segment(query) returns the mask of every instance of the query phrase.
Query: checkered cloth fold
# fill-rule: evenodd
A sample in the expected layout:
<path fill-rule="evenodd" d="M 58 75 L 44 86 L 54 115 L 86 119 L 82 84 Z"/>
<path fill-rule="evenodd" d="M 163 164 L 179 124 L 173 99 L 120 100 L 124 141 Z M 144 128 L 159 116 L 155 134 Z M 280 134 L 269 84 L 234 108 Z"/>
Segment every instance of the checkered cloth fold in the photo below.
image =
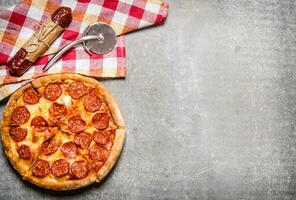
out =
<path fill-rule="evenodd" d="M 78 73 L 94 77 L 126 77 L 126 55 L 124 39 L 124 34 L 135 30 L 154 25 L 160 25 L 165 21 L 168 11 L 168 4 L 158 0 L 82 0 L 78 1 L 74 0 L 65 0 L 61 1 L 55 0 L 25 0 L 20 3 L 0 12 L 0 101 L 8 96 L 20 87 L 35 78 L 45 74 L 60 73 L 67 72 Z M 32 35 L 40 27 L 40 23 L 43 22 L 60 6 L 66 6 L 72 8 L 73 20 L 69 27 L 60 35 L 50 47 L 24 75 L 20 77 L 14 77 L 10 75 L 6 64 Z M 112 26 L 118 36 L 116 46 L 110 53 L 103 55 L 90 55 L 80 46 L 69 50 L 50 70 L 45 73 L 42 72 L 42 68 L 57 50 L 70 42 L 79 38 L 87 26 L 96 22 L 105 22 Z"/>

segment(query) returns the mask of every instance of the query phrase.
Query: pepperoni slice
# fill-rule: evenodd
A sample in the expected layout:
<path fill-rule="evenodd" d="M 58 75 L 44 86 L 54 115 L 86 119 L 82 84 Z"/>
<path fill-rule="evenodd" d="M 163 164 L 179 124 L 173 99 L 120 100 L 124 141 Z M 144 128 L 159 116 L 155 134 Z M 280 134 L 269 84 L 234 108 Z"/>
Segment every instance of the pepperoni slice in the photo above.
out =
<path fill-rule="evenodd" d="M 96 129 L 101 130 L 106 129 L 108 127 L 109 123 L 109 118 L 108 114 L 104 113 L 97 113 L 93 116 L 92 121 L 93 125 Z"/>
<path fill-rule="evenodd" d="M 67 142 L 62 145 L 61 150 L 64 156 L 68 158 L 75 158 L 77 155 L 77 148 L 74 142 L 70 141 L 71 142 Z"/>
<path fill-rule="evenodd" d="M 11 137 L 13 141 L 17 142 L 21 142 L 22 141 L 26 138 L 27 134 L 27 129 L 25 129 L 18 127 L 11 127 L 9 130 L 10 137 Z"/>
<path fill-rule="evenodd" d="M 104 148 L 96 144 L 92 146 L 89 151 L 89 155 L 92 160 L 97 161 L 103 161 L 107 160 L 109 154 L 107 149 Z"/>
<path fill-rule="evenodd" d="M 27 91 L 26 89 L 23 95 L 23 99 L 25 103 L 30 104 L 34 104 L 38 103 L 39 99 L 39 96 L 37 92 L 32 88 L 28 88 Z"/>
<path fill-rule="evenodd" d="M 44 131 L 48 128 L 48 124 L 46 120 L 41 116 L 37 116 L 33 118 L 31 122 L 31 125 L 35 131 L 39 132 L 43 132 Z"/>
<path fill-rule="evenodd" d="M 12 120 L 18 124 L 22 124 L 26 123 L 29 119 L 30 117 L 30 113 L 28 109 L 24 106 L 19 106 L 15 108 L 12 114 Z"/>
<path fill-rule="evenodd" d="M 87 162 L 83 160 L 79 161 L 77 161 L 72 164 L 71 167 L 71 173 L 76 179 L 80 179 L 84 178 L 88 175 L 89 171 L 89 167 Z"/>
<path fill-rule="evenodd" d="M 35 161 L 32 167 L 32 172 L 34 176 L 39 177 L 44 177 L 49 174 L 50 170 L 50 167 L 48 161 L 43 160 L 39 159 L 40 160 Z"/>
<path fill-rule="evenodd" d="M 55 102 L 50 106 L 49 111 L 50 115 L 57 119 L 59 119 L 67 115 L 67 110 L 65 105 L 57 103 L 58 102 Z"/>
<path fill-rule="evenodd" d="M 73 99 L 77 99 L 80 98 L 88 93 L 88 87 L 83 84 L 83 83 L 77 81 L 72 83 L 69 86 L 68 90 L 69 94 Z"/>
<path fill-rule="evenodd" d="M 59 98 L 62 93 L 62 89 L 59 85 L 54 83 L 51 83 L 47 85 L 44 90 L 44 97 L 49 100 L 52 101 L 54 101 Z"/>
<path fill-rule="evenodd" d="M 50 139 L 46 141 L 41 144 L 41 148 L 43 152 L 45 155 L 49 155 L 55 153 L 59 147 L 60 146 L 60 142 L 57 141 L 53 139 Z"/>
<path fill-rule="evenodd" d="M 84 131 L 86 127 L 86 124 L 84 120 L 79 116 L 73 116 L 75 117 L 71 117 L 68 121 L 68 126 L 70 130 L 74 133 L 78 133 Z"/>
<path fill-rule="evenodd" d="M 90 144 L 92 140 L 92 136 L 89 133 L 83 132 L 76 134 L 74 139 L 74 143 L 81 148 L 85 148 L 89 147 Z"/>
<path fill-rule="evenodd" d="M 100 171 L 99 170 L 104 164 L 104 162 L 100 162 L 102 161 L 98 162 L 93 162 L 90 164 L 90 168 L 95 171 L 98 172 L 96 171 Z"/>
<path fill-rule="evenodd" d="M 93 91 L 86 96 L 83 103 L 85 110 L 89 112 L 95 112 L 99 110 L 102 104 L 102 102 L 98 95 L 95 91 L 94 89 Z"/>
<path fill-rule="evenodd" d="M 70 167 L 68 162 L 64 159 L 59 159 L 61 160 L 57 160 L 52 164 L 51 169 L 53 175 L 57 177 L 62 177 L 68 174 Z"/>
<path fill-rule="evenodd" d="M 17 149 L 20 158 L 25 160 L 29 160 L 31 157 L 31 152 L 29 146 L 25 145 L 20 145 L 22 146 L 18 147 L 18 151 Z"/>
<path fill-rule="evenodd" d="M 94 140 L 97 144 L 102 145 L 104 145 L 108 143 L 110 139 L 110 134 L 113 133 L 109 130 L 105 130 L 107 131 L 95 131 L 94 134 Z"/>

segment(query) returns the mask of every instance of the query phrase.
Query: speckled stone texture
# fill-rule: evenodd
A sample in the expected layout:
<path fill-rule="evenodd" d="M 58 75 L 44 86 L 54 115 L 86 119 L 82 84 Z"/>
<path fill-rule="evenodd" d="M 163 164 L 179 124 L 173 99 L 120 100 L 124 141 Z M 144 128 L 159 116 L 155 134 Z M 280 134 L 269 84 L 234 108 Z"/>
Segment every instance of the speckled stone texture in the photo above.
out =
<path fill-rule="evenodd" d="M 257 200 L 296 199 L 296 181 L 296 56 L 296 1 L 292 0 L 182 0 L 166 0 L 170 5 L 169 17 L 165 25 L 128 34 L 126 38 L 127 49 L 128 75 L 125 80 L 108 80 L 102 82 L 117 99 L 128 127 L 125 145 L 119 161 L 113 171 L 103 182 L 78 191 L 66 192 L 54 192 L 41 189 L 23 181 L 9 164 L 1 150 L 0 155 L 0 199 L 71 199 L 206 199 L 211 200 L 218 199 L 233 200 L 242 199 Z M 1 0 L 3 9 L 14 2 Z M 5 103 L 1 105 L 2 111 Z"/>

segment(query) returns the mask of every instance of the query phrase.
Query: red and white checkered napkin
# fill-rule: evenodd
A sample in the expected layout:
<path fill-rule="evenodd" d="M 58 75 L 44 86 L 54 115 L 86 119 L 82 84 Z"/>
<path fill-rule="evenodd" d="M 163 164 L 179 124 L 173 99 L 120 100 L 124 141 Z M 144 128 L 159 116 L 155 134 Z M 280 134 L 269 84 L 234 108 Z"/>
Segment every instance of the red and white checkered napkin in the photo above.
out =
<path fill-rule="evenodd" d="M 42 1 L 38 0 L 24 0 L 24 1 L 6 10 L 0 12 L 0 101 L 8 96 L 20 87 L 36 77 L 47 74 L 67 72 L 78 73 L 94 77 L 125 77 L 126 73 L 126 56 L 124 38 L 123 34 L 145 27 L 149 26 L 162 24 L 166 20 L 169 5 L 159 0 L 82 0 L 78 1 L 74 0 L 46 0 Z M 40 59 L 21 77 L 14 77 L 9 74 L 6 64 L 9 59 L 15 54 L 40 26 L 40 22 L 45 21 L 59 6 L 66 6 L 72 8 L 73 20 L 69 27 L 62 33 Z M 81 36 L 87 26 L 96 22 L 105 22 L 112 26 L 118 35 L 116 46 L 110 53 L 103 55 L 90 55 L 80 46 L 70 50 L 47 72 L 43 74 L 42 69 L 54 52 L 65 45 Z"/>

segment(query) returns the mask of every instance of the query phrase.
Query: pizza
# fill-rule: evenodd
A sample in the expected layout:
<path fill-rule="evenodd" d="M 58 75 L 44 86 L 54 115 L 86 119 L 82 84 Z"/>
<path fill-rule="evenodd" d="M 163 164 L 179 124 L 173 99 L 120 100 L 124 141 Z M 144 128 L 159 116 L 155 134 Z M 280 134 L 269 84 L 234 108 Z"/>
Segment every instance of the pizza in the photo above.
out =
<path fill-rule="evenodd" d="M 6 155 L 15 169 L 19 172 L 24 179 L 33 183 L 41 187 L 56 190 L 69 190 L 79 188 L 101 180 L 107 175 L 115 163 L 121 151 L 124 142 L 125 132 L 125 127 L 123 119 L 119 109 L 114 99 L 111 95 L 97 80 L 77 74 L 54 74 L 35 79 L 18 90 L 11 96 L 4 111 L 2 124 L 1 126 L 3 147 Z"/>

